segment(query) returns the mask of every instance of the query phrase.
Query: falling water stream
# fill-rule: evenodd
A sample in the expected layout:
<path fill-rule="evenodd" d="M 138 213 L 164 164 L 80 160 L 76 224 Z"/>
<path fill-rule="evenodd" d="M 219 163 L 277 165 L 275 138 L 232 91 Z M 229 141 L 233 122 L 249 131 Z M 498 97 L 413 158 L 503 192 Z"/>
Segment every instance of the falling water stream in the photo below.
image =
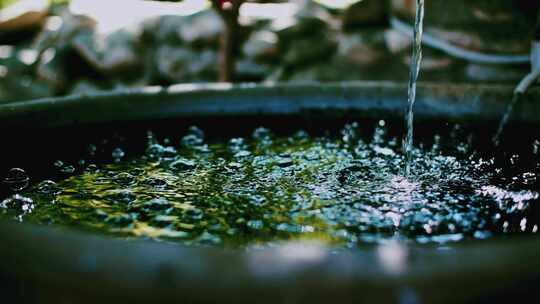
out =
<path fill-rule="evenodd" d="M 510 104 L 509 104 L 505 113 L 500 122 L 497 130 L 495 134 L 492 139 L 492 141 L 496 147 L 500 144 L 500 139 L 505 127 L 508 123 L 510 117 L 514 107 L 518 102 L 523 94 L 521 93 L 515 93 Z"/>
<path fill-rule="evenodd" d="M 413 37 L 413 50 L 410 71 L 410 76 L 408 88 L 408 110 L 406 116 L 406 124 L 407 134 L 404 143 L 404 150 L 407 158 L 406 165 L 406 176 L 409 176 L 411 172 L 412 154 L 413 147 L 414 115 L 413 110 L 416 97 L 416 84 L 420 70 L 420 68 L 422 57 L 422 39 L 423 29 L 424 7 L 424 0 L 416 0 L 416 10 L 415 25 Z"/>

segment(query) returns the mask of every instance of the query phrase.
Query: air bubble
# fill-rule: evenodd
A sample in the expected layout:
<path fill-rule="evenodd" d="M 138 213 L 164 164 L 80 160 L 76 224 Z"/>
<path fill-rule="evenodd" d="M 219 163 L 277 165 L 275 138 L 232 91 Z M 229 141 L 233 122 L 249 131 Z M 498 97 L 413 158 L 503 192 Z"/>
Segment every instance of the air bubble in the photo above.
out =
<path fill-rule="evenodd" d="M 8 172 L 4 178 L 3 181 L 12 191 L 18 192 L 24 190 L 29 184 L 29 177 L 25 171 L 23 169 L 19 168 L 13 168 L 8 171 Z"/>
<path fill-rule="evenodd" d="M 196 166 L 196 165 L 195 161 L 183 158 L 179 158 L 177 159 L 169 165 L 170 168 L 174 170 L 182 171 L 194 169 Z"/>
<path fill-rule="evenodd" d="M 93 164 L 89 164 L 85 169 L 84 171 L 87 173 L 95 173 L 99 171 L 99 169 L 97 165 Z"/>
<path fill-rule="evenodd" d="M 538 230 L 536 218 L 528 214 L 538 196 L 536 187 L 538 168 L 519 169 L 529 158 L 513 158 L 512 175 L 506 176 L 506 167 L 496 176 L 496 167 L 501 163 L 485 158 L 458 153 L 465 146 L 441 141 L 441 136 L 434 136 L 433 146 L 417 144 L 414 148 L 414 170 L 409 178 L 402 177 L 404 155 L 396 146 L 396 139 L 385 136 L 387 123 L 377 123 L 373 141 L 369 142 L 370 134 L 361 135 L 356 125 L 349 125 L 335 136 L 309 137 L 304 131 L 288 137 L 270 136 L 268 129 L 256 129 L 248 139 L 227 139 L 209 144 L 202 144 L 203 133 L 191 128 L 188 134 L 197 146 L 177 148 L 160 144 L 152 135 L 145 155 L 125 162 L 100 165 L 100 171 L 95 164 L 86 165 L 85 174 L 70 176 L 59 182 L 43 181 L 28 196 L 37 203 L 28 204 L 12 198 L 7 200 L 0 213 L 9 216 L 22 214 L 18 206 L 24 206 L 25 220 L 42 223 L 71 224 L 75 222 L 84 227 L 106 231 L 114 234 L 155 238 L 179 238 L 179 242 L 196 245 L 225 243 L 234 246 L 270 244 L 277 240 L 311 238 L 345 247 L 360 246 L 364 243 L 383 243 L 397 234 L 416 242 L 441 244 L 468 239 L 484 239 L 504 232 L 519 233 L 533 233 Z M 42 194 L 59 193 L 58 205 L 41 204 L 53 198 Z M 59 169 L 67 167 L 65 163 L 59 162 Z"/>
<path fill-rule="evenodd" d="M 135 177 L 132 175 L 126 172 L 121 172 L 123 173 L 118 173 L 118 174 L 114 176 L 113 181 L 118 184 L 126 186 L 135 183 Z"/>
<path fill-rule="evenodd" d="M 150 178 L 146 178 L 143 182 L 143 184 L 147 185 L 153 188 L 160 189 L 162 189 L 166 187 L 167 185 L 167 181 L 165 180 L 153 177 L 148 177 Z"/>
<path fill-rule="evenodd" d="M 38 193 L 43 194 L 51 195 L 52 194 L 57 194 L 61 192 L 61 190 L 55 182 L 50 180 L 44 180 L 37 185 L 36 190 Z"/>
<path fill-rule="evenodd" d="M 148 147 L 146 151 L 146 155 L 150 157 L 155 159 L 156 158 L 171 159 L 177 156 L 177 152 L 175 148 L 171 146 L 166 147 L 159 144 L 153 144 Z"/>

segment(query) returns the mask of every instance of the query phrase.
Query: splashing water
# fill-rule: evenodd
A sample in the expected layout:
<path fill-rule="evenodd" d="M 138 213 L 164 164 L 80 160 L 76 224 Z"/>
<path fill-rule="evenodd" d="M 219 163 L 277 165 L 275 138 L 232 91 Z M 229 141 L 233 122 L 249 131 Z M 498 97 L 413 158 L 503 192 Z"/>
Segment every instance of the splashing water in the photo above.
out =
<path fill-rule="evenodd" d="M 526 185 L 535 185 L 539 170 L 499 178 L 497 168 L 491 160 L 472 157 L 471 146 L 455 136 L 436 136 L 431 147 L 421 143 L 415 149 L 413 162 L 419 173 L 413 180 L 403 177 L 402 169 L 406 161 L 395 138 L 389 136 L 386 124 L 380 121 L 371 137 L 357 124 L 346 125 L 338 136 L 311 137 L 307 132 L 300 131 L 291 136 L 275 136 L 266 128 L 257 128 L 250 138 L 233 138 L 210 142 L 205 139 L 204 132 L 193 126 L 180 141 L 158 140 L 153 134 L 149 134 L 146 151 L 141 155 L 117 160 L 114 146 L 102 152 L 109 157 L 108 164 L 92 163 L 91 153 L 66 177 L 57 181 L 45 180 L 22 192 L 11 195 L 0 201 L 0 217 L 44 225 L 55 224 L 131 238 L 138 237 L 177 242 L 190 245 L 265 246 L 284 240 L 311 239 L 334 245 L 356 248 L 371 244 L 381 244 L 397 238 L 420 243 L 445 244 L 466 239 L 480 239 L 504 233 L 535 233 L 538 229 L 538 219 L 529 210 L 538 200 L 538 189 Z M 55 169 L 66 176 L 64 162 Z M 517 164 L 521 159 L 513 158 L 512 164 Z"/>
<path fill-rule="evenodd" d="M 404 150 L 407 158 L 405 170 L 406 176 L 409 176 L 411 172 L 412 156 L 413 145 L 414 117 L 413 109 L 416 98 L 416 84 L 420 70 L 420 67 L 422 59 L 422 38 L 423 30 L 424 8 L 424 0 L 416 0 L 416 12 L 415 25 L 413 37 L 413 47 L 412 60 L 410 70 L 410 75 L 408 89 L 408 108 L 406 116 L 406 124 L 407 134 L 404 143 Z"/>

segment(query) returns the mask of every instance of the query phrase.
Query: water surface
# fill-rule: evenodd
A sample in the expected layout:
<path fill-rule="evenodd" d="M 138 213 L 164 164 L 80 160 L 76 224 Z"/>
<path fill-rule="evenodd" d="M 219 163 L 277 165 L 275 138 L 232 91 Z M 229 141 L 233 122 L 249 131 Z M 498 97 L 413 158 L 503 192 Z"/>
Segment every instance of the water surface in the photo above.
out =
<path fill-rule="evenodd" d="M 448 136 L 435 135 L 412 149 L 411 172 L 407 179 L 403 175 L 403 168 L 408 160 L 399 147 L 397 138 L 387 133 L 386 121 L 380 121 L 372 131 L 355 123 L 345 125 L 338 134 L 314 135 L 300 129 L 289 136 L 277 135 L 267 128 L 256 128 L 250 136 L 208 140 L 201 129 L 192 126 L 181 138 L 160 140 L 151 132 L 144 138 L 146 149 L 142 155 L 135 155 L 120 147 L 105 149 L 110 161 L 92 164 L 92 154 L 104 149 L 98 145 L 89 145 L 86 160 L 73 164 L 59 160 L 54 164 L 56 181 L 43 181 L 24 191 L 7 196 L 0 205 L 0 216 L 22 222 L 71 227 L 126 238 L 145 238 L 194 245 L 212 245 L 232 247 L 258 245 L 267 246 L 287 240 L 315 240 L 337 246 L 354 248 L 398 239 L 406 242 L 440 244 L 514 234 L 536 234 L 538 222 L 534 207 L 538 200 L 537 167 L 519 166 L 521 159 L 516 155 L 504 159 L 503 163 L 477 153 L 468 141 L 470 137 L 459 135 L 459 127 Z M 531 145 L 531 157 L 537 162 L 538 156 Z"/>

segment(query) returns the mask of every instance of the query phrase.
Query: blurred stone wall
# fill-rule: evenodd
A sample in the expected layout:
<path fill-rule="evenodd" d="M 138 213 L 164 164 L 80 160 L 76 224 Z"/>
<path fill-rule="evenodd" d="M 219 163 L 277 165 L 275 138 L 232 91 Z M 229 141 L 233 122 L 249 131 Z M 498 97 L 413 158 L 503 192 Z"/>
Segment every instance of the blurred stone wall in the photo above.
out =
<path fill-rule="evenodd" d="M 96 21 L 89 17 L 71 14 L 67 7 L 60 5 L 49 9 L 47 14 L 34 15 L 29 25 L 5 27 L 6 20 L 0 22 L 0 102 L 48 96 L 155 85 L 168 85 L 176 83 L 216 81 L 218 72 L 218 52 L 221 23 L 217 14 L 210 9 L 185 17 L 171 15 L 145 20 L 137 24 L 106 35 L 99 34 L 96 29 Z M 297 4 L 298 10 L 272 18 L 247 16 L 242 18 L 242 41 L 234 79 L 239 82 L 297 82 L 363 80 L 407 81 L 411 42 L 409 37 L 389 27 L 390 1 L 380 0 L 366 0 L 355 3 L 344 9 L 337 9 L 310 1 L 289 1 Z M 514 82 L 526 71 L 527 66 L 503 70 L 489 67 L 479 67 L 476 74 L 470 72 L 470 64 L 426 48 L 420 79 L 426 81 L 468 82 L 473 81 Z"/>

